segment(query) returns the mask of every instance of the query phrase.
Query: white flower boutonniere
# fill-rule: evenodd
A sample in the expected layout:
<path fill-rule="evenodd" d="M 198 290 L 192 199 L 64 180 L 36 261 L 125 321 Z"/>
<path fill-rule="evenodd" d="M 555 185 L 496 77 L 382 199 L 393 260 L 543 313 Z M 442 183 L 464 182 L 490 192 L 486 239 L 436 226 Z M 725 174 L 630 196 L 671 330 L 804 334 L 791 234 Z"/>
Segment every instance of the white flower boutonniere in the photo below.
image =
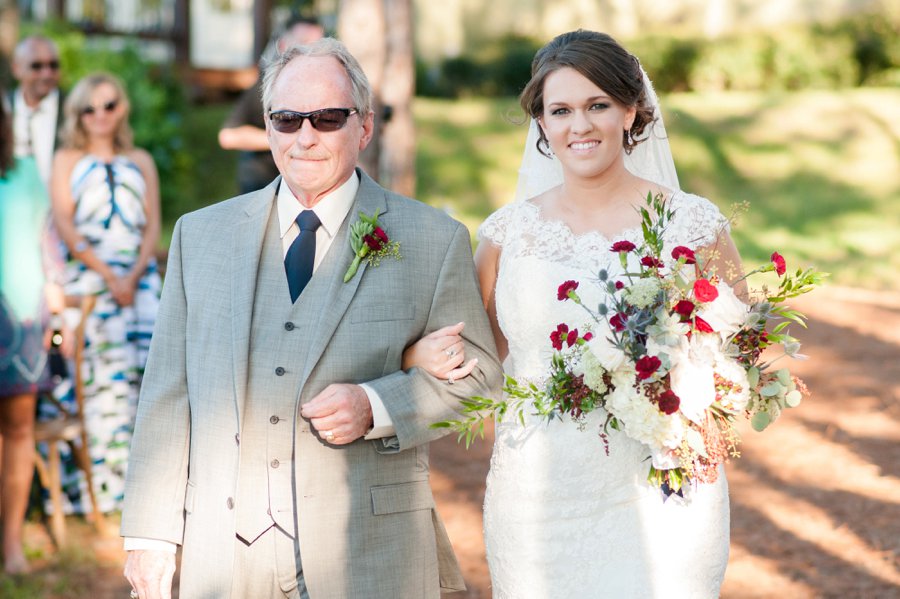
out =
<path fill-rule="evenodd" d="M 351 280 L 355 275 L 362 260 L 366 260 L 373 267 L 378 266 L 383 258 L 390 257 L 398 260 L 402 258 L 400 251 L 400 242 L 392 241 L 378 223 L 378 210 L 373 216 L 369 216 L 362 212 L 359 213 L 359 219 L 351 225 L 350 234 L 351 247 L 354 253 L 354 259 L 344 276 L 343 281 L 345 283 Z"/>

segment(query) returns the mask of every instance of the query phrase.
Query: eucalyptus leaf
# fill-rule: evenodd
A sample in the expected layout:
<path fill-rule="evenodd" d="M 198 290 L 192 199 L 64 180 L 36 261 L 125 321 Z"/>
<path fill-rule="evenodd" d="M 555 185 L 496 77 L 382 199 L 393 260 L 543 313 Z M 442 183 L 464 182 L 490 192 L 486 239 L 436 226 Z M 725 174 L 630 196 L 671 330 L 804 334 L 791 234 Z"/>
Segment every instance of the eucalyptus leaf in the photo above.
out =
<path fill-rule="evenodd" d="M 751 424 L 752 428 L 758 432 L 762 432 L 771 424 L 771 420 L 769 414 L 763 411 L 755 413 L 751 418 Z"/>

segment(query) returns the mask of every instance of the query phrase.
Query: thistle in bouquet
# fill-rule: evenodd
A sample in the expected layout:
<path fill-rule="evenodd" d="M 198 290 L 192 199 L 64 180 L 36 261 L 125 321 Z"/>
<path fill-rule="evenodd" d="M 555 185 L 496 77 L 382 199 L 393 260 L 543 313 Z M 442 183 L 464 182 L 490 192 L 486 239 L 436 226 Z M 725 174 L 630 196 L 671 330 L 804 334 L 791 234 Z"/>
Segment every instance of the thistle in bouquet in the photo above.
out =
<path fill-rule="evenodd" d="M 664 234 L 674 215 L 661 196 L 648 195 L 645 208 L 641 208 L 642 245 L 625 240 L 615 242 L 609 250 L 618 254 L 624 274 L 611 281 L 609 273 L 601 270 L 594 281 L 606 294 L 595 310 L 585 304 L 578 293 L 578 281 L 564 281 L 557 290 L 557 300 L 575 302 L 586 310 L 585 334 L 563 322 L 549 336 L 554 349 L 543 385 L 507 379 L 502 400 L 472 398 L 464 403 L 464 419 L 435 424 L 454 429 L 469 443 L 483 431 L 485 417 L 505 418 L 511 412 L 522 422 L 526 411 L 551 419 L 567 414 L 582 424 L 584 415 L 601 407 L 608 413 L 601 436 L 606 444 L 609 427 L 647 445 L 651 460 L 648 479 L 667 495 L 679 492 L 686 482 L 715 482 L 720 464 L 739 455 L 735 417 L 748 416 L 756 430 L 762 430 L 786 408 L 797 405 L 807 388 L 786 369 L 772 370 L 772 364 L 786 354 L 798 358 L 799 342 L 786 331 L 790 323 L 805 325 L 802 315 L 786 306 L 783 301 L 812 290 L 824 275 L 811 269 L 788 275 L 783 258 L 775 252 L 770 262 L 734 282 L 746 301 L 742 301 L 714 269 L 711 255 L 699 255 L 686 245 L 672 248 L 669 260 L 663 260 Z M 744 291 L 745 279 L 755 273 L 776 271 L 780 280 L 776 290 L 763 289 L 754 300 Z M 763 361 L 763 349 L 778 344 L 785 350 L 774 358 Z"/>

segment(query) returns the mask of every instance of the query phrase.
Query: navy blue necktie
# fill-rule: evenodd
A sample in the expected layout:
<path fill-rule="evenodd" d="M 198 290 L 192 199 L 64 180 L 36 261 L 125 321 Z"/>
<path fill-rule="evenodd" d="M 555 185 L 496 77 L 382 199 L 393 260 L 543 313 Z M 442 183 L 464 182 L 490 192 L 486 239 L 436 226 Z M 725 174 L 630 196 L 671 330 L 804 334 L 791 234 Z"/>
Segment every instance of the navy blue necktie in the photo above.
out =
<path fill-rule="evenodd" d="M 295 302 L 300 295 L 312 276 L 316 249 L 315 237 L 316 231 L 321 224 L 320 220 L 312 210 L 304 210 L 297 216 L 296 221 L 300 229 L 300 233 L 289 248 L 284 260 L 284 264 L 292 302 Z"/>

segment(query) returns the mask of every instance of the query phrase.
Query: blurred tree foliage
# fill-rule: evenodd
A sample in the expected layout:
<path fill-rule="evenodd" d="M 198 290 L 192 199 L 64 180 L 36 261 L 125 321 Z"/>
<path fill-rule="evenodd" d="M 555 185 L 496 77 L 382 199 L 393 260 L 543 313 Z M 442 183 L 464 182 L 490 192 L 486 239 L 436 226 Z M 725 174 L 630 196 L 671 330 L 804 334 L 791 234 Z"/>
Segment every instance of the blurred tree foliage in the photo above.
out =
<path fill-rule="evenodd" d="M 837 88 L 867 85 L 900 86 L 900 22 L 879 14 L 864 14 L 853 18 L 825 25 L 784 27 L 772 32 L 755 31 L 714 39 L 647 36 L 623 41 L 627 48 L 639 57 L 659 91 L 722 90 L 790 90 L 812 88 Z M 510 35 L 469 50 L 461 56 L 447 59 L 436 65 L 418 64 L 418 91 L 420 95 L 440 97 L 497 96 L 517 94 L 529 79 L 531 59 L 543 43 L 532 38 Z"/>
<path fill-rule="evenodd" d="M 179 206 L 193 190 L 194 181 L 191 175 L 196 164 L 184 145 L 182 117 L 189 114 L 183 88 L 170 64 L 160 64 L 145 57 L 135 41 L 121 38 L 87 37 L 67 24 L 58 22 L 49 22 L 37 27 L 33 25 L 23 27 L 22 36 L 38 32 L 55 40 L 59 47 L 62 67 L 61 76 L 61 87 L 67 91 L 81 78 L 91 72 L 104 71 L 116 75 L 123 81 L 130 100 L 130 123 L 134 131 L 136 145 L 151 153 L 159 171 L 162 197 L 166 210 L 179 211 Z"/>

